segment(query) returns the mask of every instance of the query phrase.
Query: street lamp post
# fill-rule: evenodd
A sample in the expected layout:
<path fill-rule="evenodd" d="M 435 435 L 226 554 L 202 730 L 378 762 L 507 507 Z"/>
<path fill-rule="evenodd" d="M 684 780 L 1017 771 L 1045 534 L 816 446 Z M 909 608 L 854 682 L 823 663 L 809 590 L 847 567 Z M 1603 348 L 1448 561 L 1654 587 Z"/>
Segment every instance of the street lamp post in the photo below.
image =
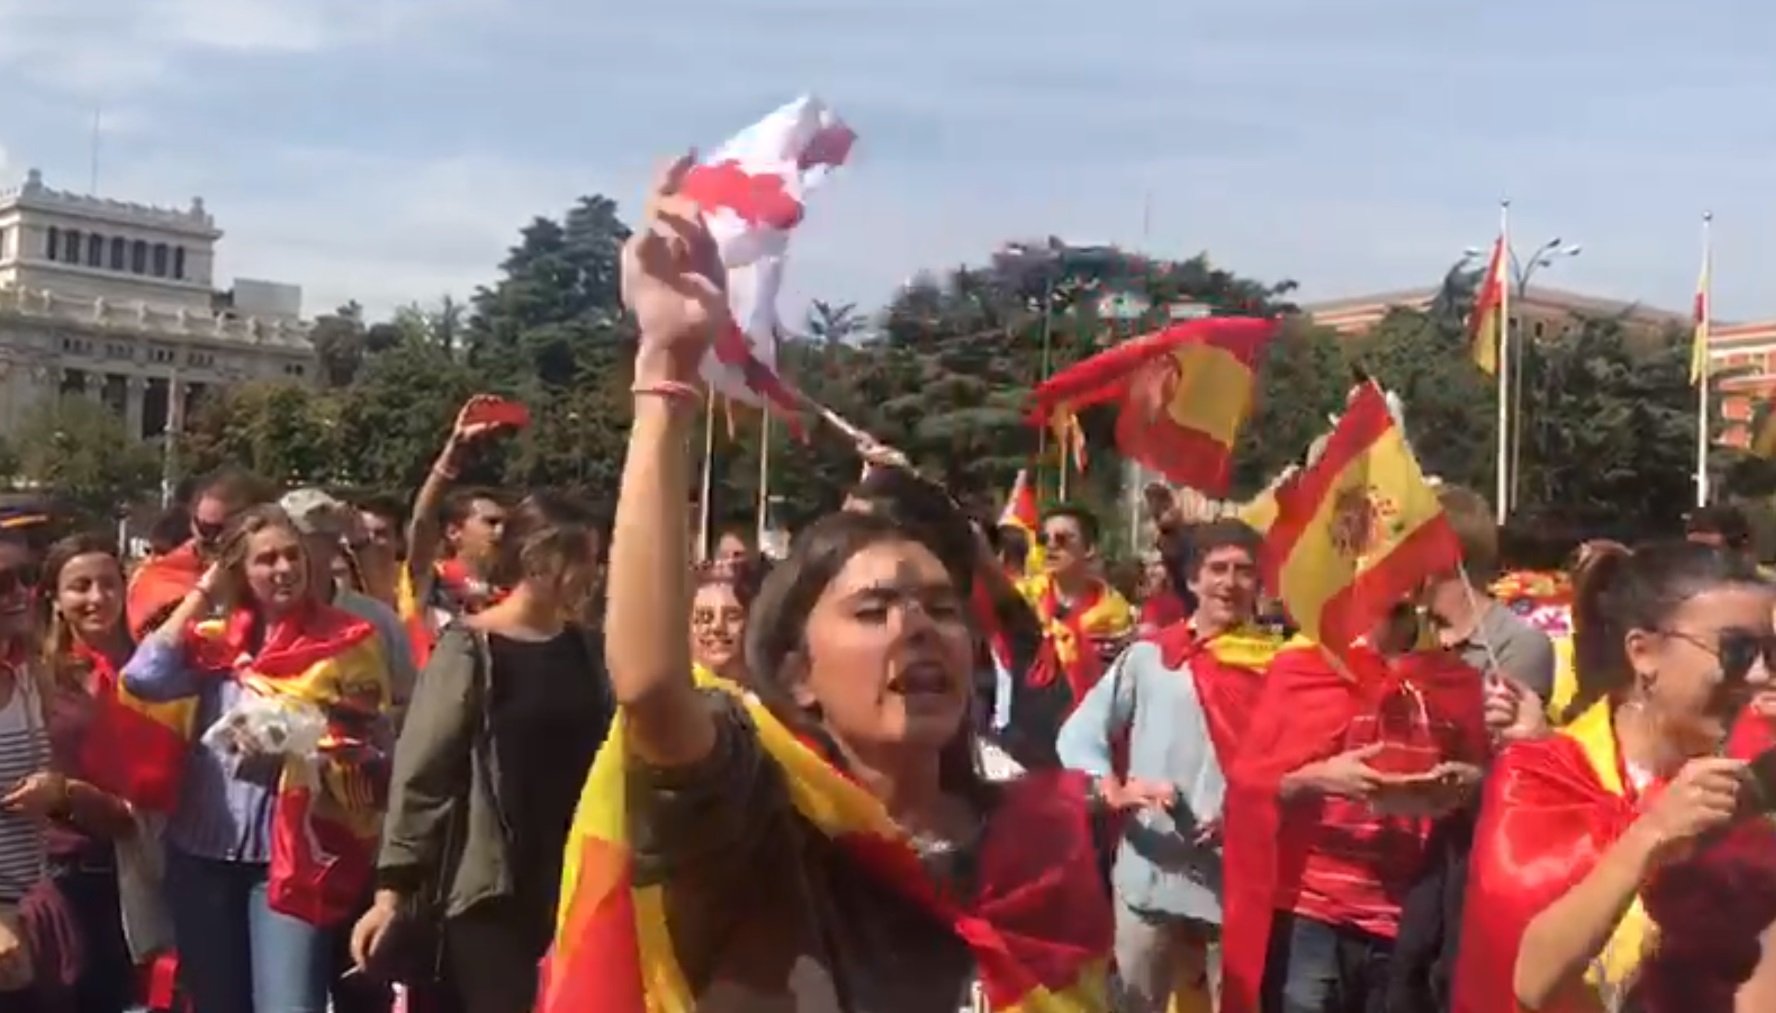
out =
<path fill-rule="evenodd" d="M 1578 256 L 1583 250 L 1582 244 L 1567 243 L 1557 236 L 1540 245 L 1529 258 L 1520 258 L 1514 249 L 1507 250 L 1513 298 L 1523 302 L 1529 282 L 1540 269 L 1554 266 L 1560 260 Z M 1521 410 L 1525 355 L 1511 355 L 1508 365 L 1512 404 L 1516 406 L 1510 433 L 1510 467 L 1508 487 L 1508 507 L 1515 510 L 1520 498 L 1520 489 L 1522 437 Z M 1476 246 L 1465 249 L 1461 263 L 1466 264 L 1482 256 L 1485 252 Z M 1510 328 L 1511 322 L 1507 319 L 1501 322 L 1501 328 Z"/>

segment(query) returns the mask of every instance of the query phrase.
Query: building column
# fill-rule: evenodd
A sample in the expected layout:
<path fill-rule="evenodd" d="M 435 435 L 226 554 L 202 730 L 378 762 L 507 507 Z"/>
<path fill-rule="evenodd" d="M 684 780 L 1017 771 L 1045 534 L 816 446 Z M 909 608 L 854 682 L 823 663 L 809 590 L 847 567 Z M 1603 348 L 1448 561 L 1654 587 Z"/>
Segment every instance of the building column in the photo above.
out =
<path fill-rule="evenodd" d="M 129 375 L 126 381 L 126 407 L 124 417 L 126 431 L 132 441 L 143 439 L 145 430 L 143 414 L 146 379 L 137 375 Z"/>

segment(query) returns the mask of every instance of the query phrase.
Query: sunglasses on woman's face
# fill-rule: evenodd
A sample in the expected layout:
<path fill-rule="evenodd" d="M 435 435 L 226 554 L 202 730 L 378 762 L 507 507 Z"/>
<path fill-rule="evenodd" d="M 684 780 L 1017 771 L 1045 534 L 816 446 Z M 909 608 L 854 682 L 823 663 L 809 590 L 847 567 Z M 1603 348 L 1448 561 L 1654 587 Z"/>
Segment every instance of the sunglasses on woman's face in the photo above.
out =
<path fill-rule="evenodd" d="M 1724 679 L 1729 682 L 1743 682 L 1760 659 L 1768 673 L 1776 674 L 1776 635 L 1767 635 L 1740 628 L 1728 628 L 1720 631 L 1712 645 L 1705 639 L 1676 631 L 1669 634 L 1689 642 L 1714 655 L 1718 660 Z"/>

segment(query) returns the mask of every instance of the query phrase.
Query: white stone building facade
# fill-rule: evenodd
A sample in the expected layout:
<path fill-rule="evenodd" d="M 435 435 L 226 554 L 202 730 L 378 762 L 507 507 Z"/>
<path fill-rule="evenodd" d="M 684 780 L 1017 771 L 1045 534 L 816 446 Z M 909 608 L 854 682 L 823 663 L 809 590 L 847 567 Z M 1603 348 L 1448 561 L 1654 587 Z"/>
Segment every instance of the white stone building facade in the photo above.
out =
<path fill-rule="evenodd" d="M 229 293 L 218 292 L 214 278 L 215 245 L 222 235 L 200 198 L 181 211 L 51 190 L 33 169 L 21 187 L 0 190 L 0 429 L 14 431 L 42 399 L 80 393 L 111 406 L 136 438 L 155 439 L 180 420 L 205 392 L 256 378 L 311 383 L 317 371 L 308 325 L 300 319 L 300 288 L 240 279 Z"/>

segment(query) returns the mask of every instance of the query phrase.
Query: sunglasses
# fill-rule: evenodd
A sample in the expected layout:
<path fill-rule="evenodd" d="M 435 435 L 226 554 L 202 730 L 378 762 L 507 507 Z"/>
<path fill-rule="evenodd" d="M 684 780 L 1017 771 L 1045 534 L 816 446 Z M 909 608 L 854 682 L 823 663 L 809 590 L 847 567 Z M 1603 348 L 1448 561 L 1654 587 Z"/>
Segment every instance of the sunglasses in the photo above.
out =
<path fill-rule="evenodd" d="M 220 540 L 226 528 L 226 522 L 208 523 L 194 520 L 192 524 L 193 530 L 198 539 L 203 542 L 212 543 Z"/>
<path fill-rule="evenodd" d="M 1719 663 L 1725 681 L 1732 683 L 1743 683 L 1752 669 L 1761 659 L 1766 670 L 1776 675 L 1776 636 L 1761 635 L 1745 629 L 1729 628 L 1721 630 L 1713 644 L 1702 638 L 1678 631 L 1667 631 L 1667 635 L 1686 641 L 1715 656 Z"/>
<path fill-rule="evenodd" d="M 1070 548 L 1076 544 L 1075 536 L 1068 532 L 1044 532 L 1041 538 L 1041 544 L 1046 547 L 1053 548 Z"/>

